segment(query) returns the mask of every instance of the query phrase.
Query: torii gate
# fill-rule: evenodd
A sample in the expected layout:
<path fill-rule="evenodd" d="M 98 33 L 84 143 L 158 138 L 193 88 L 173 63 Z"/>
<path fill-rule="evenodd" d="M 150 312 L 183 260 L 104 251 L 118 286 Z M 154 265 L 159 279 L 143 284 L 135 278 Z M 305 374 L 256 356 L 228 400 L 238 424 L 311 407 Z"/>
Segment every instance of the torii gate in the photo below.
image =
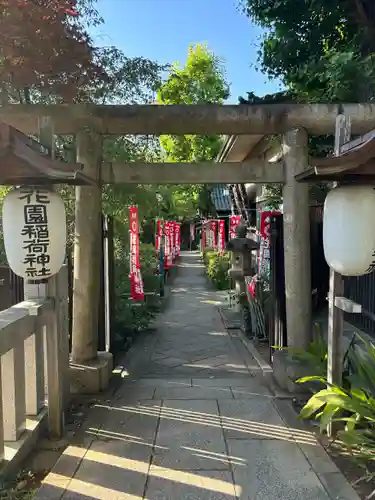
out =
<path fill-rule="evenodd" d="M 306 347 L 311 331 L 311 305 L 308 184 L 300 182 L 319 161 L 308 157 L 308 133 L 316 135 L 334 134 L 336 118 L 341 113 L 351 118 L 352 134 L 364 134 L 375 127 L 375 104 L 319 104 L 309 105 L 291 104 L 231 105 L 135 105 L 10 105 L 0 108 L 0 119 L 26 134 L 39 135 L 41 117 L 50 117 L 55 135 L 76 135 L 77 163 L 83 165 L 83 174 L 94 183 L 90 186 L 78 186 L 76 194 L 76 217 L 74 283 L 74 299 L 72 361 L 78 368 L 74 374 L 87 392 L 96 392 L 107 385 L 111 371 L 111 361 L 97 352 L 97 307 L 99 292 L 99 279 L 101 188 L 102 183 L 198 183 L 278 183 L 283 185 L 284 211 L 285 267 L 288 338 L 293 347 Z M 262 148 L 254 148 L 253 156 L 244 162 L 181 164 L 150 164 L 146 163 L 108 164 L 102 162 L 102 138 L 106 135 L 122 135 L 127 134 L 177 134 L 221 134 L 254 136 L 254 143 L 261 141 L 264 135 L 281 134 L 281 147 L 273 158 L 265 154 Z"/>

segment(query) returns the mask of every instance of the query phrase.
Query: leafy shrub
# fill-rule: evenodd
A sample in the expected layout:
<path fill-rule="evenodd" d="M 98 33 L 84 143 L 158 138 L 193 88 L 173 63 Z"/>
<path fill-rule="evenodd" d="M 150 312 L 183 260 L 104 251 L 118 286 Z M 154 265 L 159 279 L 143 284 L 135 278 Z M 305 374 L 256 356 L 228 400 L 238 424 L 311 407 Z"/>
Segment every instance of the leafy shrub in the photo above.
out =
<path fill-rule="evenodd" d="M 297 382 L 302 383 L 317 381 L 327 386 L 312 396 L 301 411 L 300 418 L 305 419 L 314 418 L 320 422 L 320 430 L 325 431 L 333 422 L 341 422 L 345 429 L 338 431 L 338 436 L 356 460 L 365 468 L 366 474 L 360 479 L 368 482 L 375 478 L 375 473 L 368 470 L 369 465 L 374 465 L 375 457 L 375 348 L 373 344 L 362 339 L 362 345 L 356 345 L 347 352 L 348 362 L 352 371 L 347 377 L 346 382 L 342 387 L 328 383 L 326 376 L 304 377 Z"/>
<path fill-rule="evenodd" d="M 328 346 L 320 331 L 320 325 L 316 323 L 314 326 L 315 334 L 307 349 L 294 348 L 290 347 L 282 348 L 275 346 L 276 349 L 280 349 L 289 352 L 293 359 L 299 363 L 310 368 L 313 373 L 318 376 L 325 376 L 327 372 Z"/>
<path fill-rule="evenodd" d="M 130 299 L 129 256 L 121 244 L 115 250 L 115 281 L 116 297 L 114 330 L 119 344 L 124 343 L 129 337 L 132 338 L 139 332 L 148 328 L 152 320 L 160 308 L 160 300 L 158 296 L 146 296 L 146 302 L 133 303 Z M 154 246 L 140 243 L 140 254 L 141 268 L 144 287 L 145 292 L 158 292 L 159 288 L 159 277 L 155 274 L 156 264 L 155 251 Z"/>
<path fill-rule="evenodd" d="M 230 266 L 230 252 L 222 252 L 224 253 L 208 250 L 203 253 L 203 259 L 206 269 L 206 273 L 209 279 L 214 283 L 215 287 L 219 290 L 225 290 L 230 288 L 230 279 L 228 273 Z"/>

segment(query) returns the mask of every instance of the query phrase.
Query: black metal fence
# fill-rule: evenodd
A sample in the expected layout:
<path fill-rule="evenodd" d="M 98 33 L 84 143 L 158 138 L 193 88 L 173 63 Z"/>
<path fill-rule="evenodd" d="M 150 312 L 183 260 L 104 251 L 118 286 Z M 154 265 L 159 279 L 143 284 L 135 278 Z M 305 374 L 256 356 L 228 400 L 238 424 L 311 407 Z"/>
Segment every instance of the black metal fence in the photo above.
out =
<path fill-rule="evenodd" d="M 113 331 L 113 325 L 115 298 L 114 254 L 114 248 L 113 244 L 114 236 L 114 226 L 112 217 L 103 215 L 102 220 L 102 246 L 100 270 L 100 293 L 98 307 L 99 314 L 98 321 L 98 330 L 99 334 L 98 341 L 98 351 L 111 351 L 112 347 Z M 74 283 L 73 279 L 74 267 L 72 256 L 68 254 L 69 284 L 69 330 L 70 348 L 71 350 L 72 332 L 73 302 L 73 291 Z"/>
<path fill-rule="evenodd" d="M 373 336 L 375 336 L 375 272 L 369 274 L 357 277 L 344 277 L 344 296 L 362 305 L 362 314 L 345 314 L 344 319 L 360 330 Z"/>
<path fill-rule="evenodd" d="M 271 225 L 271 259 L 271 284 L 273 304 L 273 311 L 270 321 L 270 342 L 275 342 L 270 345 L 286 345 L 285 302 L 283 242 L 283 232 L 282 215 L 273 218 Z M 312 294 L 312 301 L 313 311 L 318 311 L 327 307 L 327 298 L 329 290 L 329 268 L 325 259 L 323 247 L 323 205 L 310 207 L 311 266 Z M 345 314 L 344 319 L 355 327 L 368 334 L 375 336 L 375 271 L 370 274 L 357 277 L 344 277 L 344 296 L 362 305 L 362 314 Z"/>
<path fill-rule="evenodd" d="M 271 243 L 270 248 L 271 306 L 269 316 L 267 322 L 269 329 L 269 338 L 270 346 L 274 346 L 287 347 L 287 341 L 286 314 L 285 303 L 285 281 L 284 258 L 283 227 L 283 214 L 271 217 Z M 312 305 L 313 311 L 318 311 L 328 305 L 326 300 L 329 288 L 329 268 L 325 260 L 323 246 L 323 206 L 315 206 L 310 208 L 310 230 L 311 252 L 311 287 Z"/>
<path fill-rule="evenodd" d="M 99 314 L 99 328 L 98 351 L 112 351 L 113 325 L 115 298 L 115 283 L 114 260 L 114 227 L 113 218 L 108 216 L 103 215 L 102 220 L 102 250 L 100 274 L 101 272 L 100 287 Z"/>
<path fill-rule="evenodd" d="M 1 311 L 10 307 L 24 300 L 24 279 L 18 276 L 6 265 L 2 265 L 0 268 L 0 309 Z"/>
<path fill-rule="evenodd" d="M 287 346 L 286 325 L 285 290 L 284 246 L 283 243 L 283 215 L 271 216 L 270 233 L 270 279 L 271 305 L 268 316 L 266 319 L 269 332 L 269 338 L 270 346 Z"/>

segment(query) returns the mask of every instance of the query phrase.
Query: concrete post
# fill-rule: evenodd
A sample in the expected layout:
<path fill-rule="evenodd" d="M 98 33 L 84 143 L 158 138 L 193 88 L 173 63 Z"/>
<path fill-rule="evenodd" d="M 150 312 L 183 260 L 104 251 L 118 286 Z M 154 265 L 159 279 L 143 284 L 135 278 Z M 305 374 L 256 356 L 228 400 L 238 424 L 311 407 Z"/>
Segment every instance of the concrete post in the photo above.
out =
<path fill-rule="evenodd" d="M 296 348 L 307 348 L 310 342 L 312 331 L 311 300 L 310 226 L 308 184 L 295 182 L 295 175 L 308 168 L 308 135 L 304 129 L 296 129 L 283 135 L 283 143 L 285 174 L 285 183 L 283 190 L 284 236 L 285 279 L 287 332 L 288 346 Z"/>
<path fill-rule="evenodd" d="M 98 181 L 98 186 L 77 186 L 76 191 L 74 257 L 73 325 L 72 344 L 72 361 L 76 363 L 83 363 L 93 360 L 97 357 L 98 337 L 98 311 L 100 287 L 101 224 L 101 202 L 100 169 L 102 152 L 101 147 L 101 137 L 91 131 L 83 130 L 77 136 L 77 162 L 84 164 L 84 173 Z"/>

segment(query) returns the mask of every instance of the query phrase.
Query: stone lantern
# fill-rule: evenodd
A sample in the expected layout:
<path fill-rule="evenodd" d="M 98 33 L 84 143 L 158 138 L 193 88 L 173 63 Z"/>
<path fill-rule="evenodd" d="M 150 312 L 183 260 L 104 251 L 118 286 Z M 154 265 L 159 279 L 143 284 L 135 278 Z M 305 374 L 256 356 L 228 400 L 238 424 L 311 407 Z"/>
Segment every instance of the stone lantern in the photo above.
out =
<path fill-rule="evenodd" d="M 227 250 L 232 252 L 231 261 L 231 267 L 228 273 L 235 283 L 235 291 L 238 301 L 238 312 L 242 312 L 247 306 L 247 298 L 245 277 L 255 275 L 255 264 L 256 260 L 252 254 L 252 252 L 258 249 L 259 245 L 255 240 L 247 237 L 247 227 L 244 223 L 240 223 L 236 229 L 236 237 L 230 240 L 227 245 Z"/>

